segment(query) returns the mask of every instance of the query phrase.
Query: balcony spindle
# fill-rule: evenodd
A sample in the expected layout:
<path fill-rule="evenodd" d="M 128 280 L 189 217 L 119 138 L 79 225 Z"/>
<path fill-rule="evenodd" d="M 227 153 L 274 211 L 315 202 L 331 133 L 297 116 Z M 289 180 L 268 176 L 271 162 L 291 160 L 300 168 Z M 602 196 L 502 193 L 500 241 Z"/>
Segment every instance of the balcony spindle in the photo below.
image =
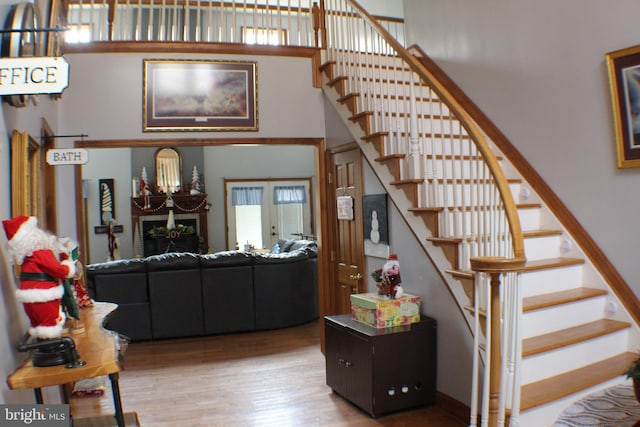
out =
<path fill-rule="evenodd" d="M 409 93 L 410 91 L 410 149 L 409 153 L 410 157 L 410 178 L 421 178 L 420 168 L 421 142 L 418 132 L 418 123 L 416 101 L 414 86 L 414 73 L 411 73 Z"/>

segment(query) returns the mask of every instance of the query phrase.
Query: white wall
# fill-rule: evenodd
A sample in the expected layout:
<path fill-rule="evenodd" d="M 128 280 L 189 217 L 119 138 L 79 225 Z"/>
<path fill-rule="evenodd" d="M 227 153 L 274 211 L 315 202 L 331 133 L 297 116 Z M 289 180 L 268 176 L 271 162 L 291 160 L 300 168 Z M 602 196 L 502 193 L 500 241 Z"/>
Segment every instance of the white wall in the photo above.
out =
<path fill-rule="evenodd" d="M 116 223 L 123 226 L 124 232 L 115 235 L 120 244 L 120 254 L 122 258 L 133 258 L 133 242 L 131 220 L 131 180 L 133 174 L 131 170 L 131 148 L 112 148 L 110 149 L 89 149 L 89 160 L 83 167 L 83 179 L 86 190 L 86 223 L 89 240 L 89 257 L 90 263 L 103 262 L 108 261 L 108 243 L 106 234 L 94 234 L 94 228 L 101 225 L 99 179 L 114 179 L 114 191 L 112 195 L 115 209 L 113 213 Z"/>
<path fill-rule="evenodd" d="M 70 87 L 65 91 L 61 102 L 61 127 L 64 132 L 89 134 L 88 139 L 210 138 L 273 137 L 322 137 L 324 133 L 324 122 L 322 118 L 323 104 L 321 90 L 312 86 L 311 60 L 303 58 L 267 57 L 253 57 L 226 55 L 143 54 L 78 54 L 66 56 L 71 68 Z M 255 132 L 143 132 L 142 118 L 143 114 L 143 61 L 145 59 L 195 59 L 247 61 L 257 61 L 257 92 L 259 131 Z M 286 76 L 286 83 L 275 85 L 270 82 L 282 81 L 281 76 Z"/>
<path fill-rule="evenodd" d="M 312 146 L 290 146 L 281 145 L 275 146 L 205 147 L 205 187 L 212 206 L 208 215 L 209 245 L 215 251 L 235 248 L 226 248 L 224 183 L 224 179 L 239 178 L 312 178 L 313 192 L 316 196 L 314 202 L 316 206 L 319 202 L 317 197 L 318 191 L 315 164 L 316 148 Z M 319 223 L 319 219 L 315 217 L 315 224 Z"/>
<path fill-rule="evenodd" d="M 390 17 L 403 17 L 402 0 L 356 0 L 359 4 L 365 8 L 370 14 L 381 16 Z"/>
<path fill-rule="evenodd" d="M 640 4 L 637 0 L 565 0 L 561 2 L 550 0 L 404 0 L 408 43 L 418 43 L 490 117 L 558 195 L 605 253 L 636 293 L 640 296 L 640 264 L 636 261 L 640 230 L 636 225 L 639 207 L 638 188 L 640 169 L 621 170 L 616 167 L 615 137 L 605 60 L 605 53 L 638 44 Z"/>

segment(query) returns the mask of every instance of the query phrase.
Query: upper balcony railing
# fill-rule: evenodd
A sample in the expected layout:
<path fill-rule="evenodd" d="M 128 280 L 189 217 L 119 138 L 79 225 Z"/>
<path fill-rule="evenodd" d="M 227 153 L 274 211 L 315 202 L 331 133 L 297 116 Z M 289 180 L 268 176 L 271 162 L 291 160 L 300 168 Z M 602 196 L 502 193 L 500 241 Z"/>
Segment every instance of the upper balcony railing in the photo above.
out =
<path fill-rule="evenodd" d="M 66 17 L 69 30 L 65 33 L 65 44 L 120 41 L 231 43 L 299 47 L 322 47 L 322 30 L 320 4 L 311 0 L 214 1 L 192 0 L 71 0 L 68 5 Z M 404 21 L 398 18 L 376 17 L 382 26 L 404 45 Z"/>

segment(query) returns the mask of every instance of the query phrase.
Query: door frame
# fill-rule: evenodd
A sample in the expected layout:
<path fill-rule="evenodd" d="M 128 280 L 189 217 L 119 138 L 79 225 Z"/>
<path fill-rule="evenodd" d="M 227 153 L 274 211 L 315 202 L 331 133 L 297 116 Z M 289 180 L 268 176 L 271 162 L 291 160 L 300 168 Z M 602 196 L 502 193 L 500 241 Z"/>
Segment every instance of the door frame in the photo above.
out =
<path fill-rule="evenodd" d="M 311 177 L 287 177 L 283 178 L 224 178 L 224 196 L 225 204 L 224 208 L 227 249 L 233 249 L 230 238 L 232 221 L 234 223 L 229 216 L 229 202 L 228 185 L 234 183 L 265 183 L 265 185 L 271 185 L 276 182 L 304 182 L 308 188 L 309 200 L 309 210 L 310 234 L 316 235 L 316 231 L 314 227 L 315 223 L 315 210 L 313 181 Z M 263 246 L 271 248 L 269 247 L 273 246 L 263 242 Z M 263 240 L 264 238 L 264 231 L 263 229 Z"/>
<path fill-rule="evenodd" d="M 52 233 L 57 235 L 58 231 L 57 210 L 56 179 L 56 169 L 46 161 L 46 155 L 47 151 L 56 147 L 56 136 L 46 119 L 42 118 L 41 123 L 41 137 L 42 154 L 42 189 L 44 208 L 42 214 L 42 226 Z"/>
<path fill-rule="evenodd" d="M 328 275 L 327 274 L 329 262 L 325 243 L 329 241 L 328 230 L 327 207 L 327 174 L 325 142 L 324 138 L 217 138 L 195 139 L 167 138 L 152 138 L 148 139 L 87 140 L 74 140 L 74 148 L 121 148 L 179 146 L 210 146 L 236 144 L 266 144 L 299 145 L 313 145 L 317 151 L 315 155 L 318 191 L 318 203 L 314 203 L 314 214 L 318 221 L 317 237 L 318 249 L 318 274 L 319 310 L 321 320 L 327 312 Z M 76 224 L 76 233 L 81 246 L 80 254 L 82 261 L 86 266 L 86 237 L 88 233 L 84 219 L 84 211 L 82 177 L 82 165 L 74 165 Z"/>

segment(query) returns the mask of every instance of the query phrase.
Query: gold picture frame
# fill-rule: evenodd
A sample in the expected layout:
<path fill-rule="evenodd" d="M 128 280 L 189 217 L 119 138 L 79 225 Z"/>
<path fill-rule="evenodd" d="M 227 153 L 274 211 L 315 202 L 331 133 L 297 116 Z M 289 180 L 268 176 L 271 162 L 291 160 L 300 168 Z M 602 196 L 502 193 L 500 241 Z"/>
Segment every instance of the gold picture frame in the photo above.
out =
<path fill-rule="evenodd" d="M 640 45 L 607 53 L 606 55 L 615 128 L 618 168 L 625 168 L 640 167 Z"/>
<path fill-rule="evenodd" d="M 258 131 L 257 94 L 257 62 L 194 60 L 162 60 L 144 59 L 143 64 L 144 71 L 143 98 L 143 131 Z"/>

